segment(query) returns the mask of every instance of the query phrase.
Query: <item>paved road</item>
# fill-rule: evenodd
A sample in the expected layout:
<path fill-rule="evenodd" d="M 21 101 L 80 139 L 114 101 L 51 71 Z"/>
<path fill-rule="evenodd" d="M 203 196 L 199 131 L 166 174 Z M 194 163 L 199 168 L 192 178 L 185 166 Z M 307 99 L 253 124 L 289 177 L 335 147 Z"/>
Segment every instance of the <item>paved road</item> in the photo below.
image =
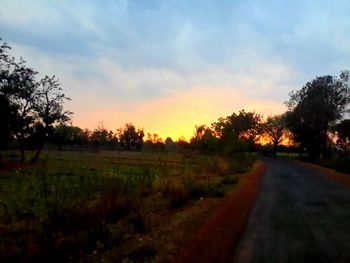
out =
<path fill-rule="evenodd" d="M 235 255 L 234 263 L 251 262 L 267 263 L 282 262 L 314 263 L 321 262 L 350 262 L 350 188 L 329 181 L 319 172 L 304 167 L 288 161 L 280 160 L 265 160 L 268 165 L 268 170 L 263 176 L 261 192 L 251 214 L 245 233 L 238 246 Z"/>

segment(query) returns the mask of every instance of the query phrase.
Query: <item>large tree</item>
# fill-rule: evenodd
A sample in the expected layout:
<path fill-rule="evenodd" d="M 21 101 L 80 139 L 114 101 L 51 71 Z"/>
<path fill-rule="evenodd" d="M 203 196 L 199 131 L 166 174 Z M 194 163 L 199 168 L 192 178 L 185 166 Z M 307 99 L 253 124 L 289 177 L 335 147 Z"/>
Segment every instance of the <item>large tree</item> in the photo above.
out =
<path fill-rule="evenodd" d="M 4 43 L 0 47 L 0 95 L 17 109 L 16 123 L 12 127 L 12 132 L 16 141 L 18 142 L 21 154 L 20 162 L 25 160 L 24 152 L 29 140 L 31 141 L 36 140 L 38 147 L 37 152 L 32 161 L 36 161 L 39 156 L 43 144 L 48 136 L 50 131 L 55 123 L 68 121 L 70 113 L 63 111 L 63 102 L 68 99 L 63 93 L 58 80 L 54 77 L 45 77 L 39 81 L 37 80 L 38 72 L 27 66 L 25 61 L 21 59 L 18 61 L 13 57 L 9 55 L 10 46 Z"/>
<path fill-rule="evenodd" d="M 8 52 L 12 48 L 5 43 L 2 43 L 0 50 L 0 94 L 8 100 L 12 104 L 17 106 L 18 116 L 16 124 L 13 128 L 13 130 L 15 137 L 19 144 L 21 153 L 21 157 L 20 161 L 24 162 L 24 151 L 28 137 L 30 137 L 32 130 L 31 124 L 34 122 L 34 111 L 33 104 L 36 90 L 38 85 L 35 78 L 38 73 L 31 68 L 27 67 L 24 60 L 16 61 L 14 57 L 10 56 Z"/>
<path fill-rule="evenodd" d="M 263 133 L 269 140 L 273 145 L 273 150 L 274 158 L 278 157 L 277 156 L 278 145 L 281 143 L 287 131 L 286 124 L 286 119 L 285 115 L 274 115 L 276 116 L 271 116 L 267 118 L 265 123 L 262 124 L 262 127 Z"/>
<path fill-rule="evenodd" d="M 72 113 L 68 111 L 64 111 L 63 107 L 63 103 L 68 100 L 70 100 L 63 92 L 59 82 L 55 76 L 50 77 L 46 76 L 40 80 L 39 84 L 35 91 L 33 105 L 35 120 L 36 135 L 37 141 L 36 139 L 37 148 L 36 153 L 30 162 L 36 162 L 42 150 L 44 143 L 48 141 L 49 138 L 51 138 L 53 133 L 55 124 L 63 124 L 70 120 L 70 116 Z"/>
<path fill-rule="evenodd" d="M 306 149 L 309 155 L 312 159 L 319 158 L 322 152 L 323 158 L 327 158 L 328 152 L 327 150 L 328 134 L 331 129 L 342 117 L 350 100 L 349 93 L 349 72 L 343 71 L 339 77 L 327 76 L 318 77 L 308 83 L 301 89 L 290 94 L 290 100 L 288 101 L 289 111 L 287 114 L 288 125 L 293 133 L 296 141 L 300 143 L 301 147 Z"/>
<path fill-rule="evenodd" d="M 219 140 L 220 146 L 222 150 L 230 152 L 238 152 L 247 150 L 250 151 L 253 147 L 258 134 L 261 120 L 261 116 L 254 112 L 248 112 L 241 110 L 238 114 L 234 113 L 226 118 L 219 118 L 218 121 L 212 124 L 212 129 L 214 134 Z"/>

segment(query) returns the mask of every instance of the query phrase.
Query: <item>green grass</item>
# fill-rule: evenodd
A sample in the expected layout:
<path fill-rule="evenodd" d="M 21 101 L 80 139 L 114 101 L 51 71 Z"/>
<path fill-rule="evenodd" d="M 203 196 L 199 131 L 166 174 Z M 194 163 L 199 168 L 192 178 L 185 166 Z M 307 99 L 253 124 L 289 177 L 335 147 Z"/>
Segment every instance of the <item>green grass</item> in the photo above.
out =
<path fill-rule="evenodd" d="M 40 162 L 35 166 L 0 172 L 0 260 L 5 261 L 50 261 L 55 258 L 57 261 L 78 260 L 85 257 L 90 258 L 97 253 L 109 250 L 119 246 L 140 234 L 148 231 L 150 225 L 154 224 L 152 214 L 178 209 L 193 201 L 206 197 L 221 197 L 234 188 L 239 179 L 239 174 L 248 170 L 254 160 L 242 155 L 229 160 L 218 156 L 206 156 L 193 154 L 159 153 L 102 152 L 98 153 L 80 152 L 44 152 Z M 124 251 L 120 257 L 134 259 L 144 253 L 151 257 L 156 252 L 147 245 L 134 251 Z M 13 152 L 4 153 L 5 159 L 12 161 L 19 157 Z"/>
<path fill-rule="evenodd" d="M 277 154 L 277 158 L 288 159 L 299 160 L 300 158 L 300 154 L 298 153 L 290 153 L 282 152 L 278 152 Z"/>

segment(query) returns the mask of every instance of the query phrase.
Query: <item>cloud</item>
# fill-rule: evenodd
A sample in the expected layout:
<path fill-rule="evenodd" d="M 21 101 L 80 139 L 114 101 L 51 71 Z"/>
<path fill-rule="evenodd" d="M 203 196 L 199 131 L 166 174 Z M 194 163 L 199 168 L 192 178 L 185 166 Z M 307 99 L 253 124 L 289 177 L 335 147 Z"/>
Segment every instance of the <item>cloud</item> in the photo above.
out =
<path fill-rule="evenodd" d="M 119 122 L 135 120 L 148 129 L 160 130 L 164 127 L 183 129 L 184 134 L 197 122 L 208 122 L 222 115 L 227 115 L 242 108 L 272 113 L 272 109 L 279 113 L 291 90 L 299 88 L 317 75 L 328 74 L 338 74 L 340 70 L 348 68 L 350 57 L 350 18 L 348 14 L 350 3 L 346 1 L 321 1 L 297 0 L 292 2 L 270 1 L 178 1 L 105 0 L 102 4 L 97 1 L 47 1 L 3 0 L 0 12 L 1 36 L 14 47 L 12 51 L 17 56 L 23 56 L 29 64 L 43 74 L 56 75 L 60 78 L 63 88 L 73 100 L 68 105 L 75 113 L 75 121 L 87 127 L 92 127 L 104 117 L 112 129 L 123 124 Z M 183 120 L 180 125 L 174 125 L 179 120 Z"/>

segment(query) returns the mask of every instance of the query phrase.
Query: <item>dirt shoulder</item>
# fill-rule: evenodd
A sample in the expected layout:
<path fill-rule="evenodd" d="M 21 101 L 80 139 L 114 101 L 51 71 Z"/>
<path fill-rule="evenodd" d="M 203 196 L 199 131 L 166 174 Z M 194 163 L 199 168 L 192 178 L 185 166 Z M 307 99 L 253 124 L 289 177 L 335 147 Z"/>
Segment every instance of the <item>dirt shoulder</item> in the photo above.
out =
<path fill-rule="evenodd" d="M 232 258 L 233 252 L 243 233 L 250 214 L 250 211 L 255 202 L 259 192 L 261 177 L 267 167 L 263 162 L 259 161 L 253 166 L 252 170 L 243 177 L 238 189 L 232 193 L 220 203 L 210 218 L 182 251 L 179 256 L 175 261 L 180 263 L 193 262 L 199 262 L 203 263 L 210 262 L 227 262 Z"/>
<path fill-rule="evenodd" d="M 314 164 L 304 162 L 296 161 L 299 163 L 305 166 L 316 170 L 319 171 L 327 176 L 328 179 L 342 184 L 347 186 L 350 187 L 350 175 L 348 174 L 337 172 L 335 170 L 327 168 Z"/>

